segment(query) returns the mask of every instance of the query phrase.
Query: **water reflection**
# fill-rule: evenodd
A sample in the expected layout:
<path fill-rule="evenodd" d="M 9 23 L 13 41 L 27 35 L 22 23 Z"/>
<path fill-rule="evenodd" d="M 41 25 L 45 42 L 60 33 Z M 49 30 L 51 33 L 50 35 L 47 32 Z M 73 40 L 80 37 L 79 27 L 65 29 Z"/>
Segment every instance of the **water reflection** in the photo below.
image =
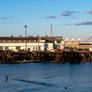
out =
<path fill-rule="evenodd" d="M 14 80 L 22 82 L 30 83 L 38 85 L 47 86 L 51 87 L 52 86 L 56 86 L 53 84 L 49 84 L 42 82 L 38 82 L 29 80 L 17 79 L 12 79 Z"/>

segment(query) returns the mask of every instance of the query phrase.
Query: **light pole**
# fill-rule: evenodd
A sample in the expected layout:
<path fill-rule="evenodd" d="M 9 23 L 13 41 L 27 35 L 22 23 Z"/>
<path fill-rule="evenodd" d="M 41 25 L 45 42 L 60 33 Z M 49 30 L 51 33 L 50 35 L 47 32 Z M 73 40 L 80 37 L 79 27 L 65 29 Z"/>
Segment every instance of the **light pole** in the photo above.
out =
<path fill-rule="evenodd" d="M 24 26 L 25 30 L 25 47 L 27 51 L 27 25 Z"/>

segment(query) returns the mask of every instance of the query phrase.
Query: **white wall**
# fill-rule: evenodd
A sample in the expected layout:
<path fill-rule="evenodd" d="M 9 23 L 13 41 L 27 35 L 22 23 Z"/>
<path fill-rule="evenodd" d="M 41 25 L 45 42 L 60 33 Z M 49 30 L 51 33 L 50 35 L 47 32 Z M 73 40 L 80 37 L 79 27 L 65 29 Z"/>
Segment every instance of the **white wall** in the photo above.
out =
<path fill-rule="evenodd" d="M 26 43 L 0 43 L 0 47 L 4 47 L 3 48 L 4 51 L 6 46 L 7 48 L 8 46 L 9 50 L 13 50 L 16 51 L 16 46 L 20 46 L 20 50 L 25 50 L 26 48 Z M 30 48 L 30 51 L 36 50 L 35 51 L 39 50 L 39 47 L 41 51 L 43 51 L 45 47 L 44 43 L 27 43 L 27 49 Z"/>
<path fill-rule="evenodd" d="M 50 51 L 53 50 L 53 43 L 46 43 L 45 45 L 46 49 Z"/>

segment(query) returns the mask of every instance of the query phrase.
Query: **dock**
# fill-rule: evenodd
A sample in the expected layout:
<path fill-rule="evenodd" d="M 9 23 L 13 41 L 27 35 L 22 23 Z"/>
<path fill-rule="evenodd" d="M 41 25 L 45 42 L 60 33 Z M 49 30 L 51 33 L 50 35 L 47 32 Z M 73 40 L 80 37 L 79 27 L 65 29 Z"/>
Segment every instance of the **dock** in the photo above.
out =
<path fill-rule="evenodd" d="M 67 62 L 72 63 L 78 63 L 83 62 L 83 63 L 87 62 L 91 62 L 92 60 L 92 52 L 88 51 L 72 51 L 74 50 L 70 51 L 62 50 L 57 49 L 55 52 L 45 51 L 36 51 L 32 52 L 26 51 L 20 51 L 16 52 L 12 51 L 0 51 L 0 63 L 9 63 L 7 64 L 16 63 L 63 63 Z"/>

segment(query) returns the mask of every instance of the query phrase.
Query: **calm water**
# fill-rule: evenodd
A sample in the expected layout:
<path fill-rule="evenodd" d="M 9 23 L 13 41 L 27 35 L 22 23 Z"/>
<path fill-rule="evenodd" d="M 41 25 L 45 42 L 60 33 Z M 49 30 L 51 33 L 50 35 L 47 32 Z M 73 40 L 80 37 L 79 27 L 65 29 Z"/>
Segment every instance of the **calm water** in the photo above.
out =
<path fill-rule="evenodd" d="M 92 64 L 88 63 L 84 64 L 72 64 L 72 65 L 67 63 L 65 64 L 57 64 L 49 63 L 45 64 L 39 63 L 31 63 L 29 64 L 0 64 L 0 92 L 92 92 Z M 6 80 L 5 75 L 8 75 L 8 81 Z M 64 88 L 67 86 L 67 89 Z"/>

